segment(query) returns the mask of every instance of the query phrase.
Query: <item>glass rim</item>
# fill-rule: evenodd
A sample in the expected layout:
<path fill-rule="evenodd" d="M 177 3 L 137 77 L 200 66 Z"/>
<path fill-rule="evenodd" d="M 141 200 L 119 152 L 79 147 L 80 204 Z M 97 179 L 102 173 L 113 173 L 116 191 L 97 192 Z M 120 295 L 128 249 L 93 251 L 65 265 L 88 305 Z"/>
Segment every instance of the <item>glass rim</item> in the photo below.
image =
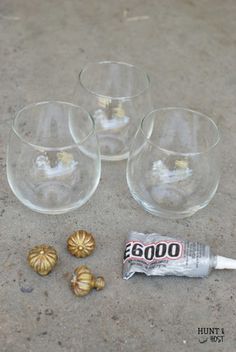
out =
<path fill-rule="evenodd" d="M 79 73 L 78 78 L 79 78 L 79 82 L 83 88 L 91 94 L 95 95 L 95 96 L 103 98 L 107 98 L 111 100 L 130 100 L 138 97 L 148 90 L 150 86 L 150 78 L 149 76 L 143 69 L 136 65 L 120 61 L 108 60 L 104 60 L 102 61 L 94 61 L 89 62 L 83 67 Z M 88 70 L 89 66 L 94 65 L 102 65 L 104 64 L 115 64 L 133 68 L 140 72 L 144 75 L 146 82 L 146 86 L 137 94 L 130 95 L 124 96 L 119 96 L 117 97 L 101 94 L 88 88 L 87 87 L 83 82 L 82 79 L 82 75 Z"/>
<path fill-rule="evenodd" d="M 70 149 L 76 146 L 81 145 L 93 134 L 95 133 L 95 122 L 91 114 L 88 112 L 82 107 L 78 105 L 72 103 L 56 100 L 51 100 L 47 101 L 42 101 L 34 103 L 28 104 L 18 111 L 16 113 L 12 123 L 12 130 L 19 139 L 24 143 L 36 149 L 42 149 L 46 151 L 61 151 Z M 71 144 L 60 147 L 48 147 L 41 145 L 35 144 L 26 140 L 16 129 L 15 127 L 17 121 L 22 113 L 23 112 L 34 107 L 43 105 L 47 105 L 48 104 L 55 104 L 64 105 L 79 109 L 80 110 L 87 115 L 91 122 L 91 130 L 87 135 L 81 142 L 77 143 L 76 142 Z"/>
<path fill-rule="evenodd" d="M 147 142 L 155 147 L 168 154 L 173 155 L 180 155 L 184 156 L 199 155 L 207 153 L 212 149 L 217 146 L 221 139 L 221 138 L 218 126 L 216 124 L 213 119 L 206 115 L 198 111 L 192 109 L 181 107 L 163 107 L 165 108 L 161 108 L 155 109 L 145 115 L 141 121 L 140 130 L 142 133 Z M 145 120 L 153 114 L 156 113 L 163 111 L 167 111 L 170 110 L 178 110 L 193 113 L 205 119 L 210 122 L 210 123 L 215 130 L 216 132 L 216 141 L 203 151 L 195 152 L 178 152 L 161 147 L 157 144 L 153 142 L 147 137 L 145 132 L 144 131 L 143 127 Z"/>

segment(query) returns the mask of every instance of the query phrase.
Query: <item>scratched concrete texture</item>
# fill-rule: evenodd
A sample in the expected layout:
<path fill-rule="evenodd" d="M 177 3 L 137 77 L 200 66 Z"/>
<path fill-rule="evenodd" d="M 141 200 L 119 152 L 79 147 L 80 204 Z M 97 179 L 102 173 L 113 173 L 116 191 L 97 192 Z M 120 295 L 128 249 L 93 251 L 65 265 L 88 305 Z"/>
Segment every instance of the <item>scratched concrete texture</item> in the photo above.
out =
<path fill-rule="evenodd" d="M 219 254 L 236 258 L 236 190 L 235 186 L 236 164 L 236 103 L 236 0 L 119 0 L 89 1 L 73 0 L 1 0 L 0 7 L 0 197 L 0 352 L 61 352 L 98 352 L 200 351 L 234 352 L 236 344 L 236 273 L 231 271 L 213 272 L 207 279 L 163 278 L 148 278 L 141 275 L 125 281 L 121 277 L 124 240 L 130 230 L 155 231 L 209 244 Z M 78 210 L 62 215 L 52 216 L 35 213 L 23 206 L 10 191 L 6 177 L 6 148 L 8 135 L 15 112 L 28 103 L 51 99 L 71 100 L 78 73 L 85 63 L 103 59 L 111 59 L 130 62 L 143 67 L 151 77 L 154 106 L 184 106 L 207 113 L 216 121 L 221 131 L 222 141 L 222 178 L 216 195 L 208 207 L 189 218 L 182 220 L 166 220 L 152 216 L 139 207 L 129 193 L 125 177 L 126 162 L 103 163 L 101 180 L 97 191 L 87 204 Z M 70 274 L 76 266 L 83 263 L 90 266 L 96 274 L 104 275 L 107 285 L 103 291 L 91 294 L 81 299 L 74 296 L 69 287 Z M 34 273 L 28 266 L 26 260 L 27 251 L 33 246 L 44 242 L 53 245 L 58 250 L 60 258 L 59 263 L 50 275 L 43 278 Z M 97 248 L 93 255 L 82 261 L 68 255 L 66 248 L 66 237 L 79 227 L 94 232 Z M 198 333 L 200 327 L 213 327 L 224 329 L 224 343 L 214 343 L 210 339 L 200 345 Z"/>

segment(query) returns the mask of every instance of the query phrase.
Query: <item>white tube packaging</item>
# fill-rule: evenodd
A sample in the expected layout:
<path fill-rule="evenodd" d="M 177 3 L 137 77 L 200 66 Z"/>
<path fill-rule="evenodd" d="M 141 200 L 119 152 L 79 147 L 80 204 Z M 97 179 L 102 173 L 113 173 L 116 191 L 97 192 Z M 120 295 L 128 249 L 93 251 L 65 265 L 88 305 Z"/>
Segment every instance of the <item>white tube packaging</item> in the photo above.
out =
<path fill-rule="evenodd" d="M 186 241 L 162 235 L 156 233 L 146 234 L 132 231 L 129 235 L 125 245 L 123 264 L 123 278 L 127 280 L 132 277 L 135 273 L 143 273 L 149 276 L 155 275 L 158 276 L 166 276 L 170 275 L 175 276 L 200 277 L 207 277 L 212 269 L 236 269 L 236 260 L 220 256 L 215 256 L 212 254 L 209 246 L 194 242 Z"/>

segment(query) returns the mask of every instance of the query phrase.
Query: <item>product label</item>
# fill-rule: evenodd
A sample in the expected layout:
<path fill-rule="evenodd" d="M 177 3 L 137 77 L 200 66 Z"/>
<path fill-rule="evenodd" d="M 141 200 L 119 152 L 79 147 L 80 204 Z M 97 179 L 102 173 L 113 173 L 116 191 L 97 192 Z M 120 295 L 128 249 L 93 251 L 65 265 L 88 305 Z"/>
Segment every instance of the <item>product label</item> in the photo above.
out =
<path fill-rule="evenodd" d="M 149 263 L 158 261 L 168 259 L 174 260 L 180 258 L 183 254 L 183 243 L 178 241 L 172 240 L 174 241 L 160 241 L 148 244 L 146 244 L 140 241 L 131 241 L 127 242 L 124 254 L 124 263 L 128 259 L 141 259 L 145 262 Z"/>
<path fill-rule="evenodd" d="M 169 275 L 178 276 L 199 277 L 203 277 L 208 275 L 210 267 L 210 251 L 209 247 L 196 242 L 192 242 L 179 240 L 166 236 L 162 236 L 156 233 L 146 234 L 135 232 L 131 232 L 125 245 L 123 264 L 123 278 L 128 279 L 136 273 L 143 273 L 149 276 L 151 275 L 164 276 Z"/>

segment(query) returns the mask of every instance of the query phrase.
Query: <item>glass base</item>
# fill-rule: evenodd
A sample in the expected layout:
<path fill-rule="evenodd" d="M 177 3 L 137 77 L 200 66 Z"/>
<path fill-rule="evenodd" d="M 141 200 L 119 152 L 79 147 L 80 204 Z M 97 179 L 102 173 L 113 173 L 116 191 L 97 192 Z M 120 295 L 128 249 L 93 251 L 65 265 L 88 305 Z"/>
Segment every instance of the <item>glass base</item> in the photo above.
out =
<path fill-rule="evenodd" d="M 11 189 L 13 193 L 20 202 L 27 207 L 33 211 L 44 214 L 53 215 L 63 214 L 73 210 L 75 210 L 79 208 L 89 201 L 88 200 L 92 197 L 92 196 L 96 190 L 100 179 L 99 177 L 97 182 L 89 193 L 85 198 L 79 200 L 78 202 L 70 203 L 60 207 L 59 206 L 49 207 L 45 206 L 47 205 L 42 205 L 40 206 L 33 203 L 24 197 L 22 195 L 18 190 L 14 188 L 9 178 L 8 177 L 8 182 Z"/>
<path fill-rule="evenodd" d="M 132 193 L 131 194 L 132 196 L 137 202 L 142 207 L 148 212 L 153 215 L 156 216 L 168 219 L 181 219 L 189 217 L 196 213 L 199 210 L 207 206 L 212 198 L 212 197 L 202 204 L 194 207 L 192 207 L 185 211 L 172 211 L 166 210 L 159 208 L 154 208 L 145 202 L 140 200 L 137 196 Z"/>
<path fill-rule="evenodd" d="M 129 155 L 129 152 L 127 152 L 127 153 L 119 155 L 115 155 L 111 156 L 107 155 L 101 155 L 101 160 L 106 161 L 121 161 L 127 159 L 128 159 Z"/>
<path fill-rule="evenodd" d="M 123 160 L 128 158 L 129 153 L 126 146 L 123 141 L 119 138 L 115 136 L 100 135 L 99 133 L 99 142 L 101 157 L 102 160 L 113 161 Z"/>

